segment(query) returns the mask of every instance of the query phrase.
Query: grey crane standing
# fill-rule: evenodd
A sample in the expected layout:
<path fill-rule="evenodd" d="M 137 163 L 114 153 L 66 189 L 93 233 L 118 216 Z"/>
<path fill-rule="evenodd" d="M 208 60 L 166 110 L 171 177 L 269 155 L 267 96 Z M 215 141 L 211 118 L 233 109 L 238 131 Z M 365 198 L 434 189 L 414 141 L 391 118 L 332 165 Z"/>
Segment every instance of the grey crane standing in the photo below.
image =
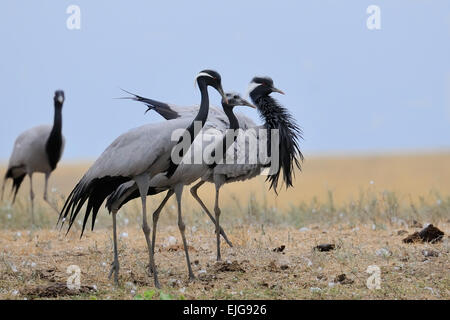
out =
<path fill-rule="evenodd" d="M 200 122 L 202 127 L 205 124 L 209 109 L 209 103 L 208 86 L 215 88 L 222 96 L 226 100 L 221 83 L 221 77 L 217 72 L 210 70 L 203 70 L 197 75 L 196 79 L 201 95 L 201 101 L 199 111 L 194 119 L 175 119 L 161 123 L 149 124 L 133 129 L 121 135 L 106 149 L 85 174 L 70 194 L 60 214 L 58 222 L 64 223 L 65 219 L 69 216 L 69 231 L 84 203 L 88 200 L 83 223 L 82 236 L 91 211 L 92 213 L 92 230 L 99 209 L 105 198 L 117 189 L 122 184 L 129 181 L 134 181 L 141 197 L 143 221 L 142 226 L 146 241 L 149 254 L 149 266 L 153 271 L 155 286 L 160 287 L 151 250 L 150 229 L 147 222 L 146 205 L 146 198 L 150 185 L 150 181 L 159 174 L 170 179 L 176 172 L 179 164 L 173 161 L 172 149 L 180 143 L 183 136 L 187 135 L 192 143 L 196 135 L 195 128 L 196 122 Z M 185 244 L 184 225 L 181 216 L 180 198 L 178 207 L 179 227 L 183 240 Z M 172 139 L 173 131 L 182 129 L 183 133 L 178 142 Z M 182 195 L 178 191 L 177 198 Z"/>
<path fill-rule="evenodd" d="M 294 173 L 294 165 L 301 170 L 300 161 L 304 160 L 297 141 L 302 138 L 302 132 L 288 111 L 269 95 L 274 92 L 285 94 L 280 90 L 274 87 L 273 80 L 268 77 L 254 77 L 250 83 L 249 88 L 249 95 L 257 107 L 264 124 L 258 127 L 250 119 L 238 115 L 240 126 L 244 131 L 257 129 L 255 133 L 258 140 L 267 139 L 267 149 L 270 153 L 279 155 L 277 161 L 280 165 L 276 170 L 267 176 L 271 187 L 277 192 L 278 178 L 283 168 L 283 177 L 286 187 L 291 187 Z M 204 175 L 200 181 L 191 188 L 191 193 L 208 215 L 212 218 L 211 214 L 199 196 L 198 189 L 207 181 L 215 184 L 216 192 L 214 209 L 216 229 L 223 233 L 219 223 L 220 210 L 219 203 L 219 192 L 222 185 L 233 182 L 249 180 L 259 175 L 269 164 L 260 162 L 249 164 L 249 155 L 244 153 L 249 149 L 248 140 L 238 139 L 234 146 L 238 158 L 246 158 L 245 163 L 224 163 L 216 165 L 209 175 Z M 135 95 L 132 99 L 147 104 L 149 110 L 154 110 L 167 119 L 190 117 L 197 107 L 180 107 Z M 280 140 L 276 150 L 272 150 L 270 136 L 260 136 L 258 129 L 278 130 Z M 216 126 L 220 126 L 223 121 L 224 113 L 217 109 L 213 120 Z M 219 234 L 217 236 L 217 260 L 221 260 Z"/>
<path fill-rule="evenodd" d="M 154 177 L 150 182 L 150 187 L 148 191 L 148 195 L 153 195 L 168 190 L 166 195 L 162 202 L 153 214 L 152 247 L 152 254 L 154 254 L 157 224 L 160 212 L 174 192 L 177 196 L 178 207 L 180 205 L 181 193 L 183 186 L 191 183 L 208 173 L 215 164 L 204 164 L 188 164 L 180 165 L 175 174 L 169 179 L 165 179 L 160 175 Z M 109 276 L 114 272 L 114 280 L 117 285 L 119 266 L 117 251 L 116 215 L 121 206 L 133 199 L 139 197 L 136 184 L 132 181 L 125 183 L 118 187 L 116 191 L 109 196 L 106 205 L 108 209 L 112 214 L 113 219 L 114 261 Z M 219 113 L 218 109 L 214 108 L 212 118 L 221 117 L 222 124 L 225 123 L 230 130 L 217 130 L 215 134 L 220 134 L 225 133 L 221 141 L 223 150 L 227 148 L 226 141 L 226 135 L 233 132 L 239 128 L 239 124 L 233 112 L 233 108 L 240 105 L 254 108 L 256 107 L 244 99 L 237 94 L 226 93 L 226 99 L 222 100 L 223 113 Z M 187 244 L 183 238 L 184 249 L 186 256 L 189 275 L 189 280 L 194 278 L 189 259 Z M 203 128 L 204 135 L 207 135 L 208 129 L 213 127 L 217 129 L 217 123 L 210 119 L 206 123 Z M 201 144 L 200 148 L 193 148 L 201 151 L 206 149 L 208 142 L 196 140 L 194 143 Z M 207 212 L 208 215 L 216 225 L 216 222 L 211 214 Z M 219 226 L 223 236 L 228 241 L 227 237 L 223 231 Z M 209 141 L 209 137 L 203 140 Z M 220 147 L 219 143 L 216 147 Z"/>
<path fill-rule="evenodd" d="M 54 210 L 58 211 L 49 200 L 47 192 L 48 186 L 48 181 L 51 174 L 56 168 L 64 149 L 65 140 L 62 134 L 62 108 L 65 97 L 63 91 L 57 90 L 54 96 L 54 121 L 53 125 L 41 125 L 30 129 L 19 135 L 15 142 L 12 154 L 10 158 L 8 168 L 3 180 L 2 191 L 2 200 L 3 198 L 5 184 L 8 179 L 13 179 L 12 191 L 14 192 L 13 203 L 14 203 L 19 189 L 26 175 L 28 175 L 30 182 L 31 216 L 32 226 L 35 224 L 34 213 L 34 201 L 35 195 L 33 190 L 32 177 L 34 173 L 45 173 L 44 199 Z"/>

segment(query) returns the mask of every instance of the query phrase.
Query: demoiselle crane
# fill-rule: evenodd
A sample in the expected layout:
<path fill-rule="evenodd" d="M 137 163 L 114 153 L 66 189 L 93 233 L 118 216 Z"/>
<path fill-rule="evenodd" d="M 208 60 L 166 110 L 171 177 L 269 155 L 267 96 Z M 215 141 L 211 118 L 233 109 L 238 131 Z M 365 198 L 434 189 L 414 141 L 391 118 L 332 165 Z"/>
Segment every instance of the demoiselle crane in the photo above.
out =
<path fill-rule="evenodd" d="M 244 132 L 241 137 L 253 134 L 256 141 L 267 139 L 266 154 L 273 154 L 277 156 L 276 162 L 281 165 L 269 172 L 266 180 L 270 180 L 270 187 L 277 191 L 279 176 L 283 168 L 283 177 L 286 187 L 291 187 L 294 173 L 294 166 L 301 170 L 300 162 L 304 160 L 297 141 L 302 138 L 302 132 L 286 108 L 282 107 L 276 100 L 269 96 L 273 92 L 284 94 L 281 90 L 274 87 L 273 80 L 268 77 L 254 77 L 250 83 L 248 92 L 252 100 L 256 105 L 264 124 L 258 127 L 247 117 L 237 116 Z M 201 180 L 191 188 L 191 193 L 208 215 L 213 217 L 198 195 L 198 189 L 207 181 L 215 184 L 216 190 L 215 203 L 214 207 L 216 228 L 220 225 L 218 221 L 220 216 L 219 197 L 219 190 L 223 184 L 251 179 L 257 176 L 272 163 L 262 163 L 260 158 L 256 162 L 250 163 L 248 154 L 249 150 L 257 151 L 249 145 L 249 140 L 239 138 L 230 152 L 236 152 L 238 159 L 246 159 L 241 163 L 227 163 L 217 164 L 209 175 L 203 176 Z M 135 95 L 132 99 L 146 104 L 149 110 L 154 110 L 166 119 L 190 117 L 197 107 L 180 107 Z M 279 138 L 279 145 L 271 146 L 270 130 L 277 130 Z M 215 125 L 220 126 L 224 115 L 221 110 L 216 109 Z M 217 260 L 221 260 L 220 247 L 220 239 L 217 235 Z M 260 135 L 261 129 L 265 129 L 268 134 Z"/>
<path fill-rule="evenodd" d="M 63 225 L 66 218 L 69 218 L 68 233 L 84 203 L 87 201 L 81 236 L 82 236 L 88 219 L 92 211 L 92 230 L 94 227 L 95 219 L 103 201 L 122 184 L 129 181 L 134 181 L 140 195 L 142 204 L 142 227 L 145 237 L 149 254 L 149 265 L 153 272 L 156 287 L 160 287 L 151 250 L 150 229 L 147 222 L 146 205 L 146 198 L 150 185 L 150 181 L 159 174 L 164 179 L 169 179 L 176 173 L 179 163 L 174 162 L 177 146 L 186 144 L 190 145 L 198 133 L 195 126 L 203 127 L 208 117 L 209 103 L 208 86 L 214 87 L 226 101 L 226 98 L 222 88 L 220 75 L 216 71 L 204 70 L 197 75 L 196 79 L 201 95 L 200 109 L 194 119 L 176 119 L 154 124 L 148 124 L 131 130 L 119 136 L 101 155 L 94 163 L 74 188 L 67 199 L 58 220 Z M 186 243 L 180 205 L 182 188 L 176 187 L 175 191 L 178 201 L 178 224 L 186 248 Z M 183 155 L 185 149 L 180 149 L 179 156 Z M 176 129 L 178 137 L 173 137 Z"/>
<path fill-rule="evenodd" d="M 222 140 L 221 145 L 217 144 L 217 148 L 222 147 L 222 150 L 227 148 L 226 139 L 227 132 L 233 132 L 239 128 L 239 123 L 233 112 L 233 108 L 240 105 L 255 108 L 252 104 L 242 98 L 237 94 L 226 93 L 226 99 L 222 99 L 222 107 L 224 112 L 220 113 L 216 107 L 211 118 L 209 117 L 202 131 L 203 135 L 201 139 L 196 139 L 190 150 L 203 152 L 211 143 L 211 135 L 219 135 L 217 138 Z M 153 195 L 168 190 L 165 198 L 153 214 L 152 247 L 152 253 L 154 254 L 157 224 L 161 210 L 172 195 L 177 193 L 177 189 L 189 184 L 195 181 L 208 173 L 215 164 L 200 163 L 193 164 L 184 164 L 180 165 L 175 174 L 168 180 L 161 175 L 157 176 L 150 181 L 150 187 L 148 191 L 148 195 Z M 126 203 L 131 200 L 139 197 L 136 185 L 132 180 L 119 186 L 115 192 L 109 196 L 106 205 L 108 209 L 112 214 L 113 220 L 113 238 L 117 240 L 116 219 L 116 215 L 119 209 Z M 118 277 L 119 265 L 117 253 L 117 241 L 114 240 L 114 260 L 110 275 L 114 272 L 114 281 L 118 283 Z M 193 280 L 194 276 L 189 261 L 189 256 L 185 240 L 183 240 L 186 257 L 188 266 L 189 278 Z M 221 122 L 226 124 L 229 130 L 219 130 L 213 119 L 217 120 L 217 116 L 221 117 Z M 216 222 L 211 214 L 207 213 L 216 226 Z M 216 129 L 213 134 L 207 132 L 212 128 Z M 226 234 L 218 226 L 227 242 Z M 177 195 L 177 202 L 180 197 Z"/>
<path fill-rule="evenodd" d="M 26 175 L 28 175 L 30 182 L 31 216 L 32 226 L 35 226 L 34 209 L 34 201 L 35 195 L 33 189 L 32 177 L 34 173 L 45 173 L 45 183 L 43 199 L 55 210 L 58 211 L 48 199 L 48 181 L 51 174 L 56 168 L 64 149 L 65 140 L 62 134 L 62 110 L 65 97 L 63 91 L 57 89 L 54 96 L 54 118 L 53 125 L 42 125 L 34 127 L 24 132 L 18 136 L 15 142 L 12 154 L 9 160 L 8 168 L 3 180 L 2 191 L 2 200 L 7 179 L 13 179 L 12 191 L 14 192 L 13 203 L 14 203 L 19 189 Z"/>

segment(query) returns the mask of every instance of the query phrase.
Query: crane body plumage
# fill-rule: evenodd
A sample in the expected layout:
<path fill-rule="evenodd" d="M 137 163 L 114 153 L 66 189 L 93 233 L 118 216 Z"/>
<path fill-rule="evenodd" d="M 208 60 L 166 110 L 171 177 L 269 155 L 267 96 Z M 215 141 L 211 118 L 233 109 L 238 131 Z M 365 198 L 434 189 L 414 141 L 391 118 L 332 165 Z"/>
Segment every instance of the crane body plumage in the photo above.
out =
<path fill-rule="evenodd" d="M 124 183 L 133 182 L 132 192 L 137 190 L 142 202 L 142 214 L 143 220 L 142 227 L 145 237 L 149 254 L 149 265 L 154 274 L 155 286 L 160 287 L 153 259 L 152 242 L 149 237 L 150 229 L 147 222 L 146 205 L 146 196 L 150 189 L 150 181 L 159 174 L 163 175 L 166 179 L 170 179 L 176 174 L 179 164 L 174 162 L 172 153 L 175 146 L 180 143 L 186 133 L 189 138 L 189 146 L 198 134 L 195 129 L 196 123 L 201 123 L 202 128 L 208 116 L 209 106 L 208 86 L 214 87 L 226 100 L 221 84 L 221 77 L 217 72 L 210 70 L 204 70 L 198 74 L 196 79 L 201 95 L 201 103 L 196 116 L 192 119 L 176 119 L 162 123 L 144 125 L 126 132 L 113 141 L 95 162 L 71 192 L 60 214 L 58 222 L 64 223 L 69 216 L 69 231 L 82 207 L 87 202 L 82 231 L 82 236 L 88 219 L 92 211 L 92 230 L 99 209 L 104 200 Z M 179 228 L 183 239 L 190 276 L 192 275 L 184 232 L 184 224 L 181 217 L 181 196 L 182 188 L 177 188 Z M 117 274 L 119 269 L 116 234 L 114 234 L 114 258 L 113 267 L 115 271 L 115 282 L 118 283 Z M 113 228 L 116 229 L 115 211 L 113 217 Z"/>
<path fill-rule="evenodd" d="M 53 125 L 40 125 L 27 130 L 22 133 L 16 138 L 11 156 L 9 160 L 7 172 L 5 173 L 2 189 L 2 199 L 6 182 L 9 178 L 13 180 L 13 185 L 12 189 L 14 194 L 13 203 L 14 203 L 19 189 L 26 175 L 30 177 L 30 189 L 31 207 L 32 225 L 34 225 L 34 195 L 32 183 L 32 175 L 35 173 L 45 173 L 45 182 L 44 199 L 53 209 L 57 210 L 47 199 L 48 180 L 52 172 L 56 169 L 57 165 L 63 154 L 65 143 L 65 139 L 62 133 L 62 107 L 64 100 L 64 92 L 59 90 L 55 92 L 54 103 L 54 120 Z"/>
<path fill-rule="evenodd" d="M 244 116 L 236 114 L 239 125 L 239 133 L 233 145 L 226 151 L 230 158 L 235 160 L 230 163 L 216 163 L 212 169 L 202 176 L 201 181 L 191 188 L 191 193 L 211 219 L 214 220 L 208 209 L 198 195 L 198 188 L 206 182 L 215 183 L 216 193 L 215 209 L 216 217 L 216 232 L 220 231 L 228 243 L 225 234 L 218 224 L 218 218 L 220 214 L 220 209 L 218 204 L 219 196 L 219 191 L 223 184 L 249 180 L 261 174 L 263 170 L 270 166 L 271 162 L 263 161 L 258 156 L 257 161 L 249 161 L 252 155 L 261 154 L 277 156 L 278 167 L 265 178 L 270 182 L 270 188 L 277 192 L 278 183 L 281 172 L 286 188 L 292 186 L 296 167 L 301 170 L 301 163 L 303 156 L 299 147 L 299 141 L 302 137 L 302 131 L 288 111 L 269 95 L 273 92 L 284 93 L 273 86 L 273 79 L 256 77 L 250 83 L 249 95 L 257 106 L 260 116 L 265 124 L 256 126 L 252 120 Z M 191 117 L 196 107 L 179 107 L 172 104 L 164 103 L 133 94 L 130 99 L 147 104 L 148 110 L 154 110 L 166 119 Z M 211 113 L 209 126 L 226 131 L 228 119 L 224 112 L 216 108 L 210 107 Z M 271 137 L 270 130 L 277 130 L 279 141 L 276 152 L 272 152 Z M 217 237 L 217 259 L 220 260 L 220 241 Z M 250 141 L 262 141 L 267 143 L 258 144 L 251 144 Z M 134 197 L 129 196 L 127 202 Z"/>

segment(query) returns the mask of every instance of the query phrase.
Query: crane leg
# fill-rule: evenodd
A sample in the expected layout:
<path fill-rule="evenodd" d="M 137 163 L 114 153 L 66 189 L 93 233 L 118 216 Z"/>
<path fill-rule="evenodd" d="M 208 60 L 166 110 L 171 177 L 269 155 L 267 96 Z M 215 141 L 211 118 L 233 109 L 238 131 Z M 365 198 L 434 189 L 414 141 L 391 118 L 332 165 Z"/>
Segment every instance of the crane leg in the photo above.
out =
<path fill-rule="evenodd" d="M 201 199 L 198 194 L 198 189 L 206 182 L 201 180 L 200 182 L 195 185 L 190 189 L 191 193 L 194 198 L 200 205 L 205 212 L 214 224 L 215 225 L 216 225 L 216 221 L 215 219 L 209 211 L 208 209 Z M 230 247 L 234 247 L 233 246 L 231 242 L 220 225 L 219 224 L 220 229 L 220 233 L 226 242 Z"/>
<path fill-rule="evenodd" d="M 216 223 L 216 231 L 217 251 L 217 261 L 220 261 L 221 259 L 220 244 L 220 227 L 219 220 L 221 212 L 219 205 L 219 193 L 220 187 L 216 186 L 215 206 L 214 207 Z"/>
<path fill-rule="evenodd" d="M 45 174 L 45 179 L 44 194 L 43 198 L 46 203 L 57 213 L 59 214 L 59 211 L 54 204 L 51 203 L 48 199 L 48 186 L 49 174 Z"/>
<path fill-rule="evenodd" d="M 173 189 L 170 189 L 167 193 L 165 197 L 157 209 L 154 211 L 153 216 L 153 220 L 152 239 L 152 253 L 154 257 L 155 246 L 156 236 L 157 223 L 158 223 L 160 213 L 167 202 L 174 193 Z M 153 272 L 153 270 L 150 271 Z"/>
<path fill-rule="evenodd" d="M 131 194 L 137 189 L 136 183 L 132 188 L 128 189 L 119 199 L 114 202 L 111 208 L 112 217 L 113 223 L 113 241 L 114 249 L 113 247 L 114 256 L 114 260 L 113 260 L 108 278 L 110 279 L 113 272 L 114 272 L 114 281 L 116 286 L 118 286 L 118 278 L 120 267 L 118 255 L 118 247 L 117 228 L 117 224 L 116 219 L 120 204 Z"/>
<path fill-rule="evenodd" d="M 182 219 L 181 204 L 181 199 L 184 185 L 180 184 L 179 184 L 174 187 L 177 200 L 178 210 L 178 224 L 182 239 L 187 262 L 188 269 L 189 275 L 189 279 L 190 281 L 195 279 L 195 277 L 192 271 L 192 269 L 189 256 L 187 243 L 185 235 L 185 225 Z"/>
<path fill-rule="evenodd" d="M 119 263 L 118 254 L 117 235 L 116 218 L 117 211 L 115 209 L 112 213 L 113 225 L 113 232 L 114 252 L 114 260 L 111 265 L 111 269 L 108 278 L 110 279 L 113 272 L 114 272 L 114 282 L 117 287 L 118 285 L 118 276 L 120 267 Z"/>
<path fill-rule="evenodd" d="M 2 186 L 1 197 L 1 201 L 3 201 L 4 193 L 5 186 L 6 182 L 6 178 L 4 178 L 3 181 Z"/>
<path fill-rule="evenodd" d="M 154 258 L 152 252 L 152 246 L 150 238 L 150 228 L 147 222 L 146 205 L 146 199 L 149 186 L 149 177 L 147 175 L 141 176 L 134 178 L 138 186 L 141 197 L 142 202 L 143 218 L 143 222 L 142 227 L 145 237 L 149 254 L 149 269 L 153 271 L 154 282 L 156 287 L 159 289 L 161 287 L 158 280 L 156 267 L 154 262 Z"/>
<path fill-rule="evenodd" d="M 34 199 L 35 195 L 33 191 L 32 174 L 29 174 L 30 186 L 30 192 L 31 210 L 31 228 L 33 229 L 35 225 L 34 210 Z"/>

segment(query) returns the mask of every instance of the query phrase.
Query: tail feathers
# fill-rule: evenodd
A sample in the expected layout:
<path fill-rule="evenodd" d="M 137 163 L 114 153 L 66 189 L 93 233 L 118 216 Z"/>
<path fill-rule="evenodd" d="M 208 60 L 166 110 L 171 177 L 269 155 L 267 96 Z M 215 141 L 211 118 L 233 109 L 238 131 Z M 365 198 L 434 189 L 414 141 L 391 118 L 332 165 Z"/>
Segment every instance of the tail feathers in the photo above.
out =
<path fill-rule="evenodd" d="M 114 177 L 106 176 L 101 178 L 96 178 L 90 181 L 85 181 L 82 179 L 73 190 L 69 196 L 61 212 L 58 220 L 61 224 L 61 229 L 67 217 L 69 224 L 67 230 L 68 233 L 71 228 L 83 206 L 87 200 L 87 205 L 83 221 L 81 236 L 83 235 L 88 219 L 92 211 L 92 228 L 93 230 L 97 214 L 101 205 L 107 196 L 113 192 L 118 186 L 131 179 L 127 177 L 118 176 Z"/>
<path fill-rule="evenodd" d="M 18 176 L 14 177 L 13 172 L 13 170 L 19 168 L 17 167 L 12 167 L 10 168 L 9 168 L 4 177 L 2 187 L 1 196 L 1 200 L 3 200 L 4 195 L 4 191 L 6 183 L 6 182 L 10 177 L 13 181 L 11 192 L 14 194 L 12 204 L 16 203 L 15 202 L 18 191 L 27 173 L 23 173 Z"/>
<path fill-rule="evenodd" d="M 128 99 L 144 103 L 147 107 L 148 109 L 144 112 L 146 113 L 151 110 L 154 110 L 163 117 L 167 120 L 175 119 L 181 116 L 166 103 L 151 99 L 140 96 L 136 94 L 130 92 L 126 90 L 122 89 L 125 92 L 131 95 L 131 97 L 123 97 L 119 99 Z"/>
<path fill-rule="evenodd" d="M 27 174 L 24 174 L 15 178 L 13 178 L 13 185 L 12 190 L 14 190 L 14 195 L 12 203 L 13 204 L 15 203 L 16 197 L 19 189 L 26 175 Z"/>

